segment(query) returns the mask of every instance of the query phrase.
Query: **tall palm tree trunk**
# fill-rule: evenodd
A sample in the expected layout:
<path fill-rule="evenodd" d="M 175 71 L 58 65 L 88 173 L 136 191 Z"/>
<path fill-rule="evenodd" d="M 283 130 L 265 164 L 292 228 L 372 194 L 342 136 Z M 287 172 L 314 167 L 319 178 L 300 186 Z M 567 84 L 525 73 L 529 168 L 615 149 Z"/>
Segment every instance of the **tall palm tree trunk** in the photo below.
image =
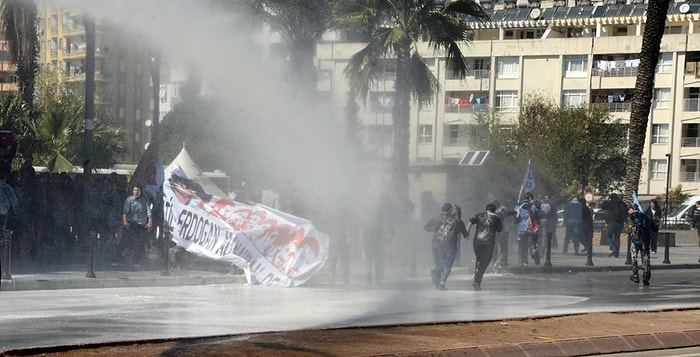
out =
<path fill-rule="evenodd" d="M 408 41 L 404 41 L 395 47 L 397 57 L 396 62 L 395 99 L 394 106 L 392 111 L 393 125 L 394 130 L 393 141 L 392 174 L 392 184 L 394 196 L 399 202 L 403 202 L 408 199 L 408 191 L 409 187 L 408 178 L 409 156 L 410 128 L 410 97 L 409 70 L 410 48 L 411 43 Z"/>
<path fill-rule="evenodd" d="M 37 6 L 34 0 L 5 0 L 0 3 L 0 8 L 2 27 L 9 46 L 8 54 L 10 61 L 17 65 L 17 72 L 18 84 L 24 104 L 33 117 L 33 99 L 35 83 L 35 79 L 38 68 L 37 60 L 38 56 L 38 43 L 36 27 L 36 21 L 38 14 Z"/>
<path fill-rule="evenodd" d="M 638 190 L 648 119 L 651 108 L 654 87 L 655 71 L 658 60 L 662 38 L 670 0 L 650 0 L 647 5 L 647 14 L 640 55 L 640 62 L 634 94 L 631 106 L 629 145 L 625 182 L 625 197 L 629 200 L 633 192 Z"/>

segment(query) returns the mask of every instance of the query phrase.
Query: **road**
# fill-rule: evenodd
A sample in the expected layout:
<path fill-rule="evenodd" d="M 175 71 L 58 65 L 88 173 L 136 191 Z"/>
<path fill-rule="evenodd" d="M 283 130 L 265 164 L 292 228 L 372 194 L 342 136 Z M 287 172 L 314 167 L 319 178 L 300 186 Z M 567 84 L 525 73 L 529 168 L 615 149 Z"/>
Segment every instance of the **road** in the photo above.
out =
<path fill-rule="evenodd" d="M 331 287 L 320 283 L 313 283 L 297 288 L 276 288 L 238 284 L 227 284 L 203 286 L 12 291 L 2 293 L 3 302 L 0 306 L 0 350 L 112 342 L 116 341 L 209 336 L 272 331 L 439 321 L 478 321 L 531 316 L 542 316 L 599 311 L 624 311 L 669 308 L 700 307 L 700 276 L 692 269 L 659 270 L 654 272 L 651 287 L 644 287 L 630 283 L 627 272 L 583 272 L 567 274 L 486 275 L 480 293 L 470 289 L 470 276 L 458 268 L 448 285 L 452 290 L 442 291 L 435 289 L 425 277 L 401 280 L 379 286 L 352 285 Z"/>

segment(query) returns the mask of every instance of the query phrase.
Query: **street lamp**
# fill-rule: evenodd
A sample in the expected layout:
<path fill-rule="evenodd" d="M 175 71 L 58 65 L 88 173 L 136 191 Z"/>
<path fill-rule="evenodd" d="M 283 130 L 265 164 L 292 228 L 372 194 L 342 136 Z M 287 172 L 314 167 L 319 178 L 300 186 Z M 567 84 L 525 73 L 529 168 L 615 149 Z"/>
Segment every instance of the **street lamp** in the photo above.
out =
<path fill-rule="evenodd" d="M 667 226 L 668 209 L 669 199 L 669 190 L 670 186 L 671 170 L 671 158 L 672 154 L 670 153 L 665 154 L 665 155 L 667 159 L 666 190 L 665 196 L 664 215 L 664 227 L 666 230 Z"/>

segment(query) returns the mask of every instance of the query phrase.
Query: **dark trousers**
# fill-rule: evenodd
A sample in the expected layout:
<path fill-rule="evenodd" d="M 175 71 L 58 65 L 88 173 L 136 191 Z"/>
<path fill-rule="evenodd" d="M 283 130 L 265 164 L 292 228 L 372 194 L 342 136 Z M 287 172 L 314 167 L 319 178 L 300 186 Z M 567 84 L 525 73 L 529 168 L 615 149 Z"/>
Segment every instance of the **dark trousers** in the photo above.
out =
<path fill-rule="evenodd" d="M 620 238 L 624 223 L 618 222 L 610 222 L 608 226 L 606 234 L 606 239 L 608 243 L 610 249 L 616 257 L 619 255 L 620 247 Z"/>
<path fill-rule="evenodd" d="M 633 279 L 639 280 L 639 269 L 640 271 L 638 260 L 641 259 L 642 281 L 648 284 L 651 276 L 650 255 L 650 248 L 649 243 L 645 242 L 641 240 L 633 240 L 631 243 L 632 274 Z"/>
<path fill-rule="evenodd" d="M 581 222 L 566 222 L 566 230 L 565 239 L 563 244 L 563 248 L 562 253 L 568 253 L 569 242 L 573 243 L 575 253 L 578 253 L 581 239 Z"/>
<path fill-rule="evenodd" d="M 520 260 L 521 265 L 527 265 L 528 261 L 528 253 L 529 251 L 534 260 L 536 264 L 539 264 L 539 253 L 537 249 L 538 245 L 538 235 L 535 233 L 524 232 L 526 233 L 518 233 L 518 248 Z"/>
<path fill-rule="evenodd" d="M 134 223 L 129 223 L 129 227 L 125 229 L 124 234 L 117 248 L 116 259 L 120 262 L 124 260 L 124 253 L 127 249 L 131 249 L 133 253 L 132 259 L 134 264 L 140 264 L 145 254 L 145 245 L 148 231 L 145 226 Z"/>
<path fill-rule="evenodd" d="M 494 243 L 480 243 L 474 242 L 473 247 L 476 258 L 474 277 L 474 282 L 480 286 L 484 274 L 491 260 L 493 254 L 494 248 Z"/>

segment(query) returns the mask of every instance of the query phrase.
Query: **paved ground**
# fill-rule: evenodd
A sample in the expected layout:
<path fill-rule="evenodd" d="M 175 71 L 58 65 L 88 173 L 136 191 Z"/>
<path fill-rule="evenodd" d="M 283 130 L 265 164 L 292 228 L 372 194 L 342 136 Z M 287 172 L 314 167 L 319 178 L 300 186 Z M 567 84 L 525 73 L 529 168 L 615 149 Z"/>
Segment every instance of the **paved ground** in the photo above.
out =
<path fill-rule="evenodd" d="M 215 339 L 168 339 L 133 345 L 122 352 L 102 350 L 103 354 L 146 355 L 157 350 L 159 355 L 213 355 L 222 353 L 222 346 L 241 348 L 241 341 L 247 341 L 253 352 L 246 355 L 375 355 L 379 353 L 396 354 L 399 350 L 404 355 L 580 355 L 608 352 L 681 347 L 700 345 L 700 326 L 696 323 L 682 326 L 676 330 L 653 330 L 646 326 L 636 334 L 623 327 L 613 330 L 621 332 L 602 336 L 572 338 L 561 335 L 553 340 L 541 340 L 492 344 L 476 343 L 445 349 L 445 341 L 465 340 L 455 327 L 479 327 L 478 323 L 401 325 L 377 328 L 332 329 L 310 330 L 273 334 L 247 334 Z M 19 292 L 41 289 L 37 291 L 83 288 L 102 288 L 106 292 L 118 287 L 173 287 L 184 285 L 239 284 L 243 282 L 242 277 L 221 269 L 178 269 L 169 271 L 170 276 L 163 276 L 159 269 L 143 271 L 119 270 L 97 270 L 94 278 L 85 278 L 85 272 L 77 267 L 66 267 L 66 269 L 48 272 L 19 271 L 12 274 L 14 279 L 2 281 L 2 290 Z M 693 271 L 700 268 L 697 258 L 700 254 L 694 232 L 677 232 L 675 246 L 669 247 L 668 260 L 662 247 L 652 258 L 655 273 L 652 279 L 652 288 L 647 292 L 630 290 L 630 282 L 624 282 L 624 291 L 617 299 L 656 294 L 654 301 L 645 302 L 646 309 L 665 299 L 665 306 L 682 306 L 681 317 L 699 322 L 698 313 L 691 305 L 697 298 L 698 290 L 695 284 L 682 285 L 694 275 Z M 606 247 L 596 246 L 592 260 L 593 266 L 587 266 L 587 256 L 562 255 L 558 249 L 551 255 L 551 267 L 539 266 L 511 267 L 508 274 L 528 276 L 528 284 L 536 284 L 539 275 L 577 272 L 579 277 L 585 277 L 586 272 L 601 272 L 625 276 L 629 268 L 623 255 L 618 258 L 608 257 Z M 488 297 L 489 303 L 502 299 L 503 315 L 517 300 L 508 300 L 506 288 L 478 295 L 465 291 L 470 275 L 468 266 L 456 267 L 451 288 L 458 289 L 449 295 L 441 295 L 436 291 L 426 293 L 431 300 L 453 297 Z M 86 355 L 105 348 L 122 348 L 124 343 L 113 343 L 105 345 L 87 345 L 88 349 L 56 348 L 48 350 L 4 349 L 6 355 L 54 352 L 68 350 Z M 326 278 L 322 272 L 307 284 L 310 290 L 326 286 Z M 411 343 L 422 342 L 423 349 L 386 348 L 389 340 L 397 346 L 407 346 Z M 83 312 L 80 317 L 68 315 L 55 321 L 57 333 L 61 333 L 61 326 L 69 327 L 61 319 L 86 318 Z M 676 275 L 673 270 L 681 274 L 690 272 L 690 278 L 669 282 L 664 276 Z M 89 295 L 67 290 L 65 299 L 85 298 Z M 1 326 L 8 328 L 14 323 L 8 309 Z M 656 321 L 666 321 L 665 316 L 679 311 L 657 311 Z M 509 322 L 511 327 L 532 319 L 517 317 Z M 486 330 L 482 329 L 477 333 L 462 329 L 462 333 L 484 335 Z M 479 316 L 479 310 L 469 310 L 466 316 Z M 443 321 L 444 317 L 435 316 L 424 321 Z M 555 327 L 553 320 L 534 319 Z M 630 327 L 631 323 L 617 317 L 612 321 L 619 321 Z M 378 350 L 360 349 L 359 346 L 376 346 Z M 548 299 L 565 298 L 561 295 L 546 295 Z M 335 341 L 350 348 L 340 349 L 338 344 L 328 342 Z M 487 283 L 491 284 L 496 278 L 487 277 Z M 532 315 L 544 314 L 533 308 Z M 47 305 L 46 312 L 50 317 L 53 313 Z M 669 291 L 667 299 L 661 293 L 665 290 Z M 601 322 L 602 315 L 593 316 Z M 631 321 L 646 321 L 643 317 Z M 449 302 L 437 300 L 438 305 Z M 553 305 L 567 305 L 560 302 Z"/>

